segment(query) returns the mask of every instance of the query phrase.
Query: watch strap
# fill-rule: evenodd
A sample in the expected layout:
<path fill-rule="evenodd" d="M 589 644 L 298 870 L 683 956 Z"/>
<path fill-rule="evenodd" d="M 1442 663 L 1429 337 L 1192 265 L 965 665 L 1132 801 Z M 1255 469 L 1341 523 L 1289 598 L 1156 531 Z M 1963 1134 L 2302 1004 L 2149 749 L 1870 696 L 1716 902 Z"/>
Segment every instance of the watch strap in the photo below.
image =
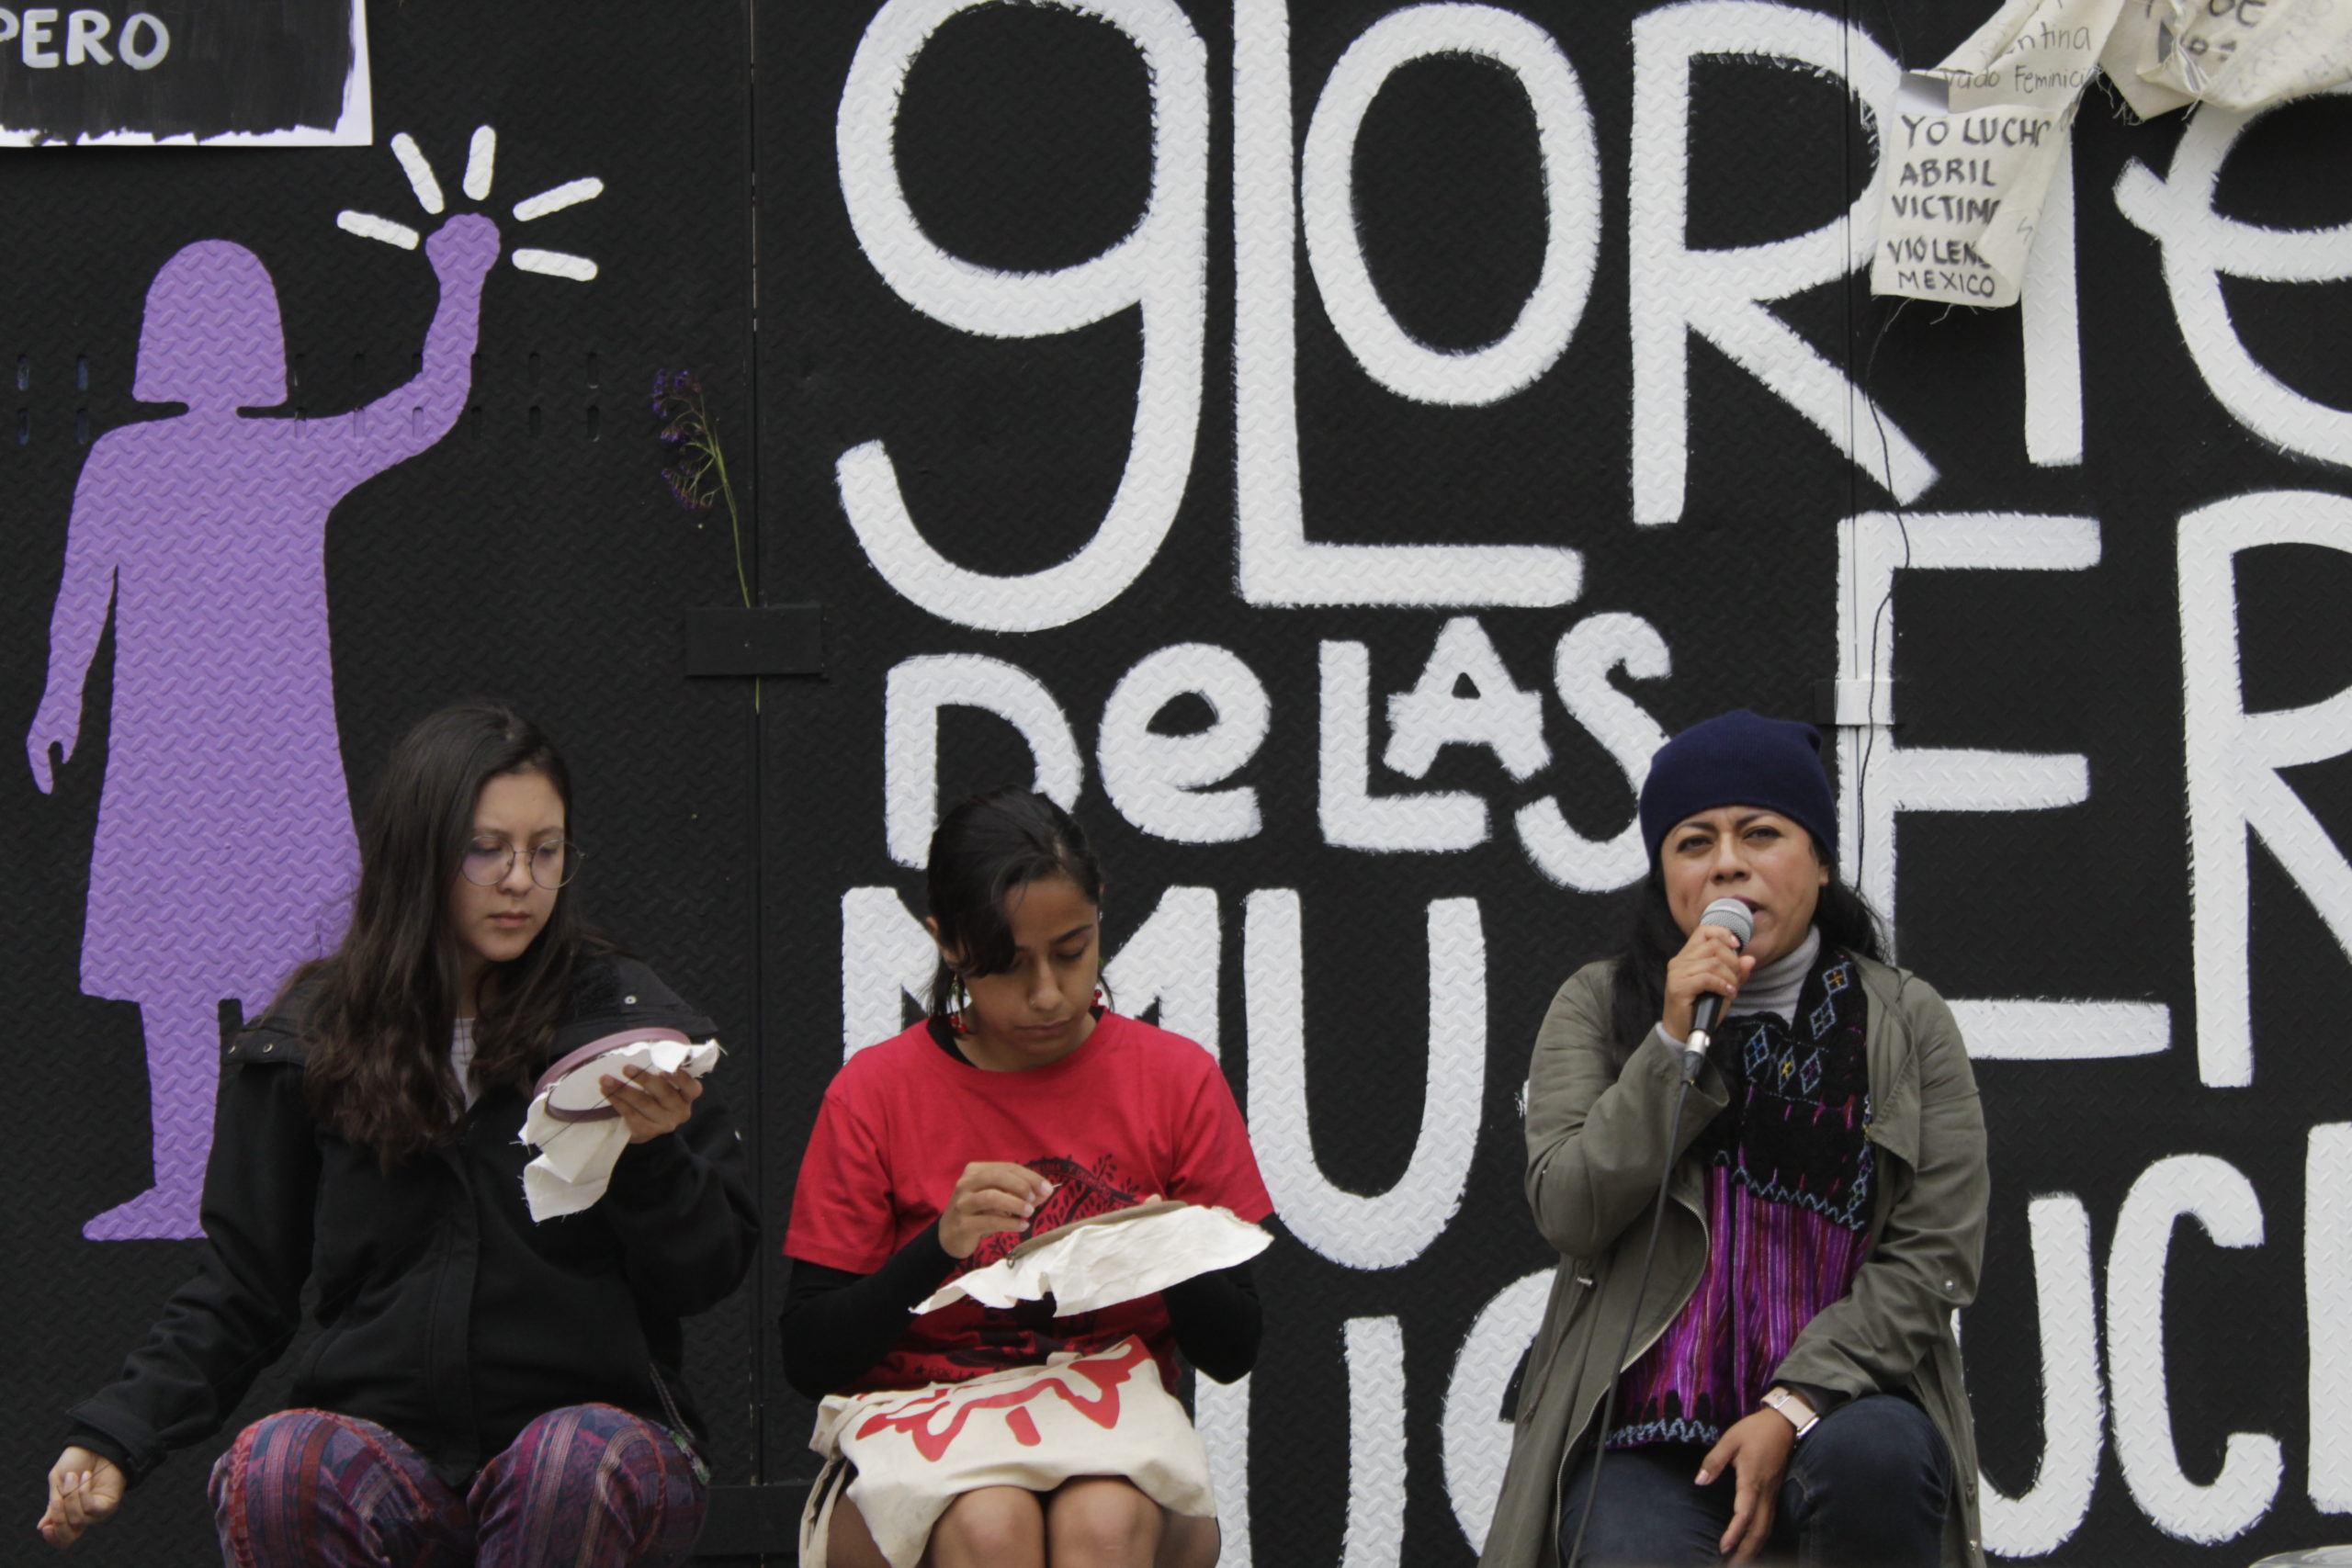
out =
<path fill-rule="evenodd" d="M 1766 1391 L 1762 1402 L 1790 1422 L 1797 1438 L 1803 1438 L 1818 1424 L 1821 1417 L 1803 1398 L 1786 1388 L 1777 1386 Z"/>

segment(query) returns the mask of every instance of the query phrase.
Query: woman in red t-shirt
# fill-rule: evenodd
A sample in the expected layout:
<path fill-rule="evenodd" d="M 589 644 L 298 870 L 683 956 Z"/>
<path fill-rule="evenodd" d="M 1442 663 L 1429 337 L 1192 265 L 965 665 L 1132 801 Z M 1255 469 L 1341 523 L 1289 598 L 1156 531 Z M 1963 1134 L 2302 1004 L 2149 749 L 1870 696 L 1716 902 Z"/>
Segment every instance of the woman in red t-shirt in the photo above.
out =
<path fill-rule="evenodd" d="M 1254 1223 L 1272 1208 L 1218 1064 L 1197 1043 L 1103 1009 L 1100 987 L 1102 872 L 1077 824 L 1048 798 L 1005 789 L 964 802 L 944 816 L 930 845 L 927 926 L 941 950 L 930 1015 L 913 1029 L 854 1055 L 830 1087 L 799 1171 L 786 1251 L 794 1262 L 781 1327 L 786 1380 L 808 1397 L 916 1389 L 1043 1363 L 1057 1352 L 1101 1352 L 1132 1336 L 1153 1354 L 1164 1386 L 1174 1387 L 1177 1355 L 1221 1382 L 1243 1376 L 1256 1359 L 1261 1315 L 1248 1264 L 1197 1277 L 1158 1294 L 1086 1314 L 1056 1318 L 1051 1300 L 991 1310 L 967 1298 L 918 1317 L 910 1311 L 951 1278 L 998 1260 L 1026 1235 L 1159 1197 L 1224 1207 Z M 1076 1474 L 1047 1491 L 993 1484 L 958 1493 L 937 1517 L 921 1558 L 924 1566 L 1210 1568 L 1220 1549 L 1216 1519 L 1166 1509 L 1122 1474 Z M 887 1561 L 851 1495 L 839 1497 L 823 1546 L 834 1568 L 880 1568 Z"/>

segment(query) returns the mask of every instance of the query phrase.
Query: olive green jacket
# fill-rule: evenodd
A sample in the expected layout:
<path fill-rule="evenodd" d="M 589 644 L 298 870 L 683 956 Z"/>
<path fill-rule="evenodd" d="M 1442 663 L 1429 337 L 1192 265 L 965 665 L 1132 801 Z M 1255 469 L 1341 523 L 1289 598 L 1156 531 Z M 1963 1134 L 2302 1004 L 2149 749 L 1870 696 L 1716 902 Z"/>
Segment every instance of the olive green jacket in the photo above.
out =
<path fill-rule="evenodd" d="M 1531 1066 L 1526 1122 L 1528 1194 L 1538 1228 L 1562 1258 L 1521 1382 L 1509 1464 L 1480 1568 L 1555 1568 L 1563 1468 L 1598 1415 L 1634 1300 L 1679 1079 L 1679 1055 L 1652 1032 L 1619 1072 L 1608 1044 L 1612 964 L 1600 962 L 1577 972 L 1558 991 L 1539 1032 Z M 1927 984 L 1900 970 L 1859 958 L 1868 1005 L 1865 1043 L 1877 1177 L 1868 1253 L 1849 1293 L 1813 1318 L 1774 1375 L 1848 1395 L 1902 1391 L 1915 1396 L 1948 1440 L 1957 1502 L 1947 1525 L 1943 1568 L 1981 1568 L 1977 1460 L 1951 1317 L 1977 1288 L 1989 1189 L 1981 1108 L 1965 1049 L 1948 1006 Z M 1699 1162 L 1680 1157 L 1728 1099 L 1728 1085 L 1710 1063 L 1692 1088 L 1673 1143 L 1679 1161 L 1629 1355 L 1636 1359 L 1665 1330 L 1698 1286 L 1709 1254 Z"/>

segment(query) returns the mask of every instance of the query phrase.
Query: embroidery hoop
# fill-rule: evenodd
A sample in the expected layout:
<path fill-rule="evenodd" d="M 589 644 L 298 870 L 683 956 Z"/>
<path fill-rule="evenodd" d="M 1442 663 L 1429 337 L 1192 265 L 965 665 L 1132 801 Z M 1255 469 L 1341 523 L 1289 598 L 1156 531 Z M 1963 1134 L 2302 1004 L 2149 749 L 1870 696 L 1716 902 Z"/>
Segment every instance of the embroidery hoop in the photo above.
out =
<path fill-rule="evenodd" d="M 566 1077 L 600 1056 L 629 1044 L 667 1041 L 689 1045 L 694 1043 L 681 1031 L 663 1028 L 636 1028 L 605 1035 L 572 1051 L 551 1065 L 537 1079 L 532 1098 L 547 1095 L 546 1112 L 552 1119 L 566 1122 L 584 1122 L 615 1119 L 620 1114 L 616 1108 L 601 1100 L 593 1106 L 574 1108 L 560 1104 L 553 1090 Z"/>

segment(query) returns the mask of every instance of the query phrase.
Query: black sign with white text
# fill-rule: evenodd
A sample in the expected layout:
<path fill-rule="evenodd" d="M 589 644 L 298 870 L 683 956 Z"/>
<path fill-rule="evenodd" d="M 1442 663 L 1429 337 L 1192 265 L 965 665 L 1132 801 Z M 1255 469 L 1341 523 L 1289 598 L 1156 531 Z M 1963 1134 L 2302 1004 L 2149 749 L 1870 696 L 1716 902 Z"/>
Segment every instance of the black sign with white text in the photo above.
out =
<path fill-rule="evenodd" d="M 95 6 L 0 6 L 0 143 L 187 139 L 277 144 L 365 144 L 370 137 L 364 0 L 123 0 Z"/>

